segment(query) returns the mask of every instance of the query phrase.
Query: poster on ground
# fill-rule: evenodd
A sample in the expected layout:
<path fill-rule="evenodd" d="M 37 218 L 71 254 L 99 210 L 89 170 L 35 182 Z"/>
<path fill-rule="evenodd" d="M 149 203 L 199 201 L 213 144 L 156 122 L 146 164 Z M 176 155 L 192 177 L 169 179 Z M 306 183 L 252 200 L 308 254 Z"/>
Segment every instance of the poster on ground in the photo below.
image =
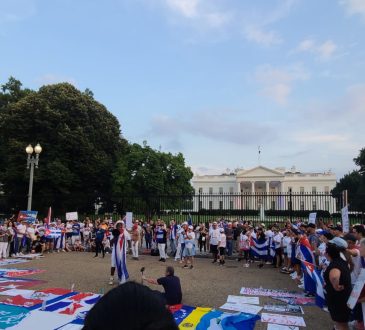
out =
<path fill-rule="evenodd" d="M 126 212 L 126 228 L 127 230 L 131 230 L 133 225 L 133 213 L 131 212 Z"/>
<path fill-rule="evenodd" d="M 78 212 L 70 212 L 66 213 L 66 220 L 69 221 L 78 220 Z"/>
<path fill-rule="evenodd" d="M 350 230 L 350 226 L 348 212 L 348 206 L 345 206 L 345 207 L 341 209 L 342 223 L 343 231 L 344 233 L 348 233 Z"/>

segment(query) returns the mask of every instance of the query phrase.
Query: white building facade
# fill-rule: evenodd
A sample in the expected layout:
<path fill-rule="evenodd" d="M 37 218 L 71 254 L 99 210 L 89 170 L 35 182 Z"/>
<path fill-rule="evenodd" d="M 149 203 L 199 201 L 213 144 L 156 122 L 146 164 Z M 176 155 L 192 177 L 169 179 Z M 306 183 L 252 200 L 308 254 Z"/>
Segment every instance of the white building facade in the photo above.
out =
<path fill-rule="evenodd" d="M 330 196 L 332 190 L 336 185 L 336 178 L 335 174 L 331 172 L 317 173 L 302 173 L 293 168 L 289 172 L 282 168 L 271 169 L 263 166 L 259 166 L 254 168 L 246 170 L 241 170 L 234 174 L 194 176 L 192 182 L 196 195 L 204 195 L 204 198 L 197 203 L 194 203 L 194 209 L 214 209 L 227 208 L 227 204 L 230 209 L 258 209 L 263 205 L 265 209 L 280 210 L 286 210 L 290 200 L 293 210 L 324 210 L 332 213 L 336 211 L 336 200 Z M 225 195 L 220 202 L 216 195 Z M 209 201 L 209 195 L 215 196 Z"/>

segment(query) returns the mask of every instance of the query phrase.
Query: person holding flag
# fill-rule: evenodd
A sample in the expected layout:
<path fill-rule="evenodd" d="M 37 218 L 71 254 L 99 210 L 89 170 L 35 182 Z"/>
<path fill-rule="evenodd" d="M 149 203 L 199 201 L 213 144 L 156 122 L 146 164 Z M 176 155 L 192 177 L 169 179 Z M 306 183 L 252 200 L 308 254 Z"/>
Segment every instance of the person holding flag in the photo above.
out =
<path fill-rule="evenodd" d="M 115 228 L 112 232 L 113 236 L 111 240 L 112 251 L 111 262 L 111 274 L 109 284 L 113 286 L 114 280 L 115 269 L 117 269 L 118 279 L 120 284 L 124 283 L 128 280 L 129 276 L 126 263 L 126 255 L 128 247 L 128 243 L 131 239 L 130 235 L 125 228 L 125 223 L 121 220 L 116 222 Z"/>

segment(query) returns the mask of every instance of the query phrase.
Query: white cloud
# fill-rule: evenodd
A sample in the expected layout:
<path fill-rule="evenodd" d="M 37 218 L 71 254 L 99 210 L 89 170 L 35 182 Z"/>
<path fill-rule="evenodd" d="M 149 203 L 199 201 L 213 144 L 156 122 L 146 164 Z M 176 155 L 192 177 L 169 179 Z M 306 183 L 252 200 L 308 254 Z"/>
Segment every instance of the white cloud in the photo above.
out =
<path fill-rule="evenodd" d="M 270 65 L 263 65 L 258 67 L 254 75 L 254 80 L 261 85 L 261 93 L 265 96 L 273 100 L 280 105 L 287 105 L 289 97 L 293 88 L 293 84 L 297 81 L 303 81 L 309 79 L 310 75 L 302 66 L 297 64 L 289 66 L 277 68 Z"/>
<path fill-rule="evenodd" d="M 50 74 L 44 74 L 44 75 L 37 78 L 36 81 L 38 84 L 43 85 L 55 84 L 58 83 L 67 82 L 75 86 L 76 86 L 76 81 L 74 78 L 60 75 Z"/>
<path fill-rule="evenodd" d="M 166 0 L 166 2 L 167 6 L 171 8 L 173 10 L 188 18 L 192 18 L 197 16 L 198 14 L 198 6 L 200 1 L 198 0 Z"/>
<path fill-rule="evenodd" d="M 346 11 L 349 15 L 353 15 L 358 14 L 362 16 L 365 20 L 365 1 L 363 0 L 341 0 L 340 3 L 342 5 L 345 7 Z"/>
<path fill-rule="evenodd" d="M 246 38 L 248 41 L 252 41 L 264 46 L 270 46 L 282 43 L 283 41 L 281 37 L 279 36 L 277 32 L 271 30 L 266 32 L 263 28 L 255 26 L 249 26 L 251 27 L 246 27 L 244 34 Z"/>
<path fill-rule="evenodd" d="M 299 44 L 295 50 L 293 51 L 296 52 L 306 52 L 314 54 L 321 60 L 328 60 L 332 58 L 338 47 L 332 40 L 328 40 L 322 43 L 318 43 L 313 39 L 306 39 L 299 43 Z"/>
<path fill-rule="evenodd" d="M 343 134 L 323 134 L 311 131 L 307 131 L 309 132 L 302 132 L 298 134 L 294 137 L 295 140 L 299 142 L 312 143 L 332 143 L 345 142 L 349 140 L 348 136 L 344 136 Z"/>

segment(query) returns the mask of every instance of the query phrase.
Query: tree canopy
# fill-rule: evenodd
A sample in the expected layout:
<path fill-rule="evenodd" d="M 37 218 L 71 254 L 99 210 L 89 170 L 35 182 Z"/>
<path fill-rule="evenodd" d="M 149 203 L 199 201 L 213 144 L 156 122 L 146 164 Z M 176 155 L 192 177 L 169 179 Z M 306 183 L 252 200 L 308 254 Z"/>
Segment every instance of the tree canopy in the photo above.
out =
<path fill-rule="evenodd" d="M 35 183 L 34 188 L 33 208 L 39 210 L 52 205 L 58 211 L 73 210 L 87 211 L 91 209 L 96 198 L 100 197 L 107 201 L 110 197 L 112 182 L 111 174 L 115 162 L 127 143 L 120 136 L 120 127 L 117 119 L 101 104 L 94 100 L 90 93 L 82 93 L 73 86 L 67 83 L 45 86 L 36 91 L 22 90 L 20 82 L 12 78 L 3 87 L 0 96 L 0 141 L 2 158 L 0 165 L 0 181 L 7 198 L 7 203 L 16 209 L 25 208 L 29 176 L 29 172 L 26 168 L 26 160 L 25 147 L 30 143 L 34 145 L 39 142 L 44 150 L 40 156 L 39 165 L 34 178 Z"/>
<path fill-rule="evenodd" d="M 346 189 L 348 193 L 348 201 L 350 205 L 351 210 L 365 212 L 365 148 L 360 150 L 358 157 L 354 158 L 354 162 L 359 168 L 359 170 L 355 170 L 345 175 L 341 178 L 332 192 L 335 196 L 339 194 Z"/>
<path fill-rule="evenodd" d="M 104 210 L 111 210 L 115 202 L 125 195 L 147 196 L 160 194 L 173 195 L 192 194 L 190 182 L 193 175 L 190 169 L 186 166 L 183 155 L 159 152 L 146 145 L 130 144 L 122 137 L 119 122 L 104 106 L 95 100 L 91 90 L 80 91 L 70 84 L 65 83 L 43 86 L 37 91 L 22 88 L 21 82 L 11 77 L 7 83 L 1 86 L 0 95 L 0 190 L 4 193 L 7 207 L 17 210 L 25 208 L 30 171 L 26 169 L 26 158 L 25 147 L 29 144 L 33 145 L 40 143 L 43 149 L 39 161 L 39 168 L 35 170 L 33 198 L 33 209 L 44 213 L 49 206 L 53 207 L 58 214 L 70 211 L 90 212 L 94 210 L 95 200 L 102 201 Z"/>

